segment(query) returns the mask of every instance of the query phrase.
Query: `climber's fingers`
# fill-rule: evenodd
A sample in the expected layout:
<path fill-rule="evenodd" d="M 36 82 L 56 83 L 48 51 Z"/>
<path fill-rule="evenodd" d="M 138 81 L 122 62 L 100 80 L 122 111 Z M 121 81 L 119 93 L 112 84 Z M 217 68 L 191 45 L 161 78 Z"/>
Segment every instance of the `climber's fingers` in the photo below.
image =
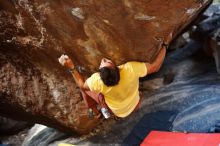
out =
<path fill-rule="evenodd" d="M 63 54 L 64 55 L 61 55 L 58 59 L 59 62 L 63 67 L 65 64 L 69 59 L 69 57 L 68 56 Z"/>

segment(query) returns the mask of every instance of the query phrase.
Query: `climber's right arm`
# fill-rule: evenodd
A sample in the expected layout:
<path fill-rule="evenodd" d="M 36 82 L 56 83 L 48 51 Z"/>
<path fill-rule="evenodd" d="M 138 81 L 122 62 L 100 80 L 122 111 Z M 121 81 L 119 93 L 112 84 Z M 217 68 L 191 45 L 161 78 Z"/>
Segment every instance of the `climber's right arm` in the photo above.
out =
<path fill-rule="evenodd" d="M 157 72 L 160 68 L 162 64 L 165 57 L 166 52 L 166 48 L 164 46 L 160 51 L 155 60 L 151 63 L 145 63 L 148 71 L 147 70 L 147 74 L 151 74 Z"/>

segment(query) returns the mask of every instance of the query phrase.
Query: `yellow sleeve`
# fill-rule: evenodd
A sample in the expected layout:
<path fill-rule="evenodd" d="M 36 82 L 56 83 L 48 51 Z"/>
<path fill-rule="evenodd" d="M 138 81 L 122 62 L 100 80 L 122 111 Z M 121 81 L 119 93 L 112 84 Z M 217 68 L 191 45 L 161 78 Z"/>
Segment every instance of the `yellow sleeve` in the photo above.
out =
<path fill-rule="evenodd" d="M 139 62 L 134 61 L 126 63 L 128 65 L 132 68 L 135 74 L 139 77 L 143 77 L 147 75 L 147 68 L 144 62 Z"/>
<path fill-rule="evenodd" d="M 102 83 L 101 78 L 99 74 L 100 73 L 94 73 L 93 75 L 86 80 L 86 82 L 88 86 L 91 91 L 101 92 L 103 89 L 103 81 Z"/>

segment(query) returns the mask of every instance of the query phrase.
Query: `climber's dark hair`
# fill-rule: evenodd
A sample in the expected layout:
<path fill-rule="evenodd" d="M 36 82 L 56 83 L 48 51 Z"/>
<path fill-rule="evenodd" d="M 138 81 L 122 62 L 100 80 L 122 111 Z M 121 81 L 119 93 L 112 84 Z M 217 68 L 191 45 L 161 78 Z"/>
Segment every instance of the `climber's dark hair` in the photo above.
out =
<path fill-rule="evenodd" d="M 99 69 L 100 75 L 100 76 L 102 80 L 106 86 L 112 86 L 117 85 L 120 79 L 120 76 L 119 69 L 117 66 L 113 68 L 107 67 L 103 67 Z"/>

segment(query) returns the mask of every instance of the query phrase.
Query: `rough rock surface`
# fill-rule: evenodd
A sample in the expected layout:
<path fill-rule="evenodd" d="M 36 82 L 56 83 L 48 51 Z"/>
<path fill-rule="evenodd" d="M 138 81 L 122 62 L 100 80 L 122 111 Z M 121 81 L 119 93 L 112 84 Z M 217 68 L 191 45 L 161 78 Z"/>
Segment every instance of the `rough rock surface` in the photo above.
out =
<path fill-rule="evenodd" d="M 86 133 L 99 123 L 98 119 L 89 120 L 83 110 L 85 106 L 73 81 L 70 75 L 67 74 L 64 69 L 59 66 L 57 59 L 61 54 L 66 53 L 72 58 L 77 65 L 79 70 L 85 77 L 94 72 L 98 65 L 101 58 L 106 57 L 112 58 L 118 65 L 130 60 L 151 61 L 160 49 L 163 42 L 171 35 L 174 37 L 193 20 L 197 17 L 200 12 L 210 4 L 211 0 L 169 0 L 165 1 L 159 0 L 148 1 L 140 0 L 133 1 L 129 0 L 106 0 L 100 1 L 96 0 L 77 0 L 73 1 L 67 0 L 50 1 L 34 0 L 14 0 L 12 1 L 0 1 L 0 103 L 0 113 L 4 115 L 16 118 L 26 119 L 67 131 L 69 130 L 81 133 Z"/>

